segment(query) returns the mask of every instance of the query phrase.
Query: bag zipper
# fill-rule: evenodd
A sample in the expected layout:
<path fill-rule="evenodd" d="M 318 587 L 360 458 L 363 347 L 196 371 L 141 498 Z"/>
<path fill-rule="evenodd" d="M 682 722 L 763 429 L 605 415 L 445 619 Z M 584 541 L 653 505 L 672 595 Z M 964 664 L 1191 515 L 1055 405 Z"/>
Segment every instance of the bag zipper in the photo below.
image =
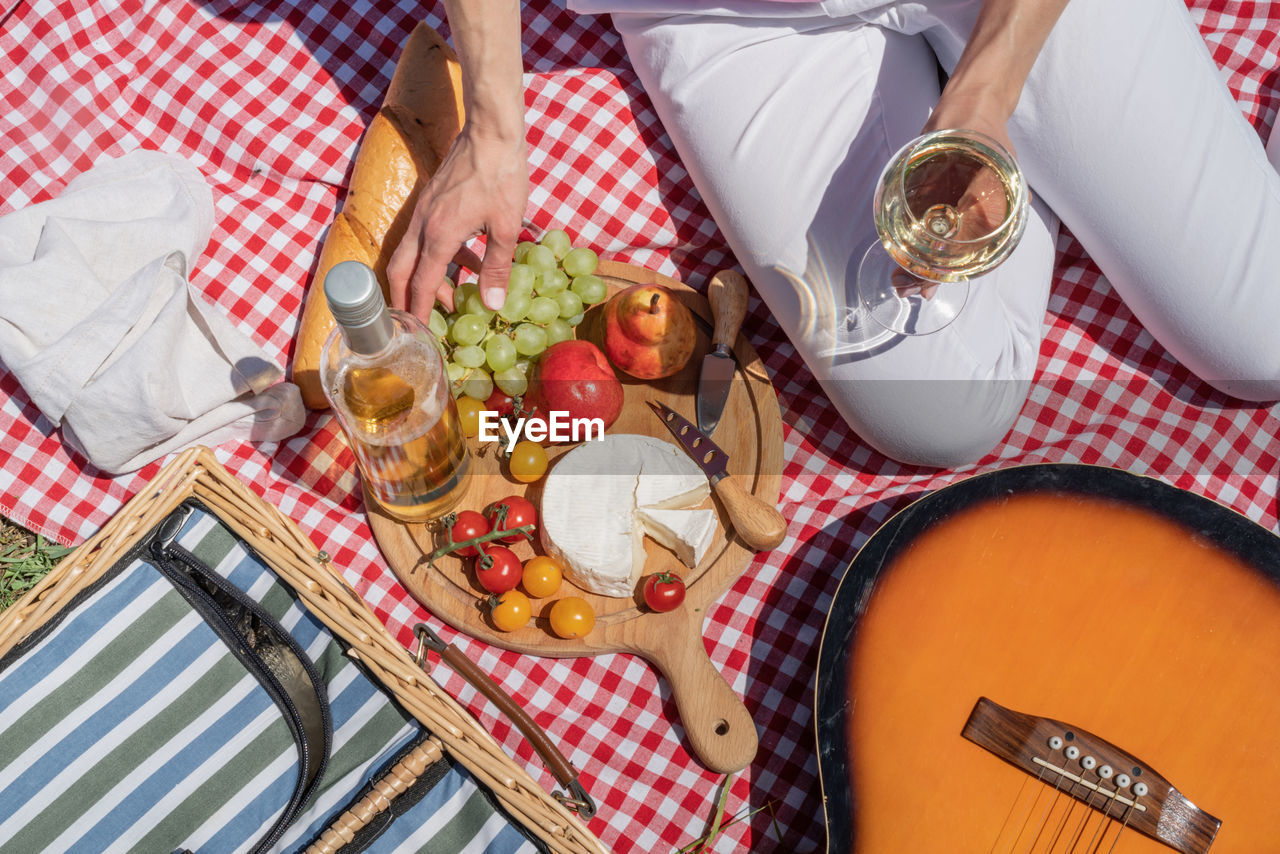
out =
<path fill-rule="evenodd" d="M 265 851 L 275 844 L 297 817 L 320 784 L 332 747 L 332 725 L 330 709 L 320 678 L 308 656 L 294 638 L 257 602 L 173 541 L 194 507 L 185 505 L 163 520 L 149 548 L 159 568 L 187 597 L 229 646 L 234 654 L 246 661 L 272 698 L 283 711 L 301 755 L 298 779 L 293 795 L 273 827 L 253 850 L 257 852 Z M 298 708 L 276 675 L 257 653 L 246 644 L 244 637 L 214 598 L 174 563 L 180 563 L 230 597 L 270 628 L 298 659 L 312 685 L 321 715 L 321 751 L 315 771 L 311 773 L 313 758 L 307 729 Z"/>

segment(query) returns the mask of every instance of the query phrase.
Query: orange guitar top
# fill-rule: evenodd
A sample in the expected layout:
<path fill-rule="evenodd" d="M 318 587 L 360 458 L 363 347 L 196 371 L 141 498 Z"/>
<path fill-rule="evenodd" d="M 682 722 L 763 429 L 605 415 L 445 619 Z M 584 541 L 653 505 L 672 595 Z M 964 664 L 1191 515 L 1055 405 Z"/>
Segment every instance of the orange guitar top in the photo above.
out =
<path fill-rule="evenodd" d="M 986 497 L 940 515 L 888 550 L 845 660 L 851 711 L 844 720 L 849 759 L 844 779 L 833 779 L 823 766 L 823 787 L 849 786 L 854 813 L 828 816 L 829 825 L 850 824 L 857 852 L 1073 851 L 1164 852 L 1174 850 L 1068 798 L 1053 799 L 1054 789 L 960 735 L 980 696 L 1011 709 L 1075 724 L 1140 759 L 1198 806 L 1223 822 L 1211 847 L 1214 854 L 1280 852 L 1280 586 L 1254 563 L 1275 547 L 1275 537 L 1217 504 L 1190 521 L 1208 532 L 1204 519 L 1242 532 L 1242 556 L 1222 542 L 1138 502 L 1072 492 L 1032 491 Z"/>

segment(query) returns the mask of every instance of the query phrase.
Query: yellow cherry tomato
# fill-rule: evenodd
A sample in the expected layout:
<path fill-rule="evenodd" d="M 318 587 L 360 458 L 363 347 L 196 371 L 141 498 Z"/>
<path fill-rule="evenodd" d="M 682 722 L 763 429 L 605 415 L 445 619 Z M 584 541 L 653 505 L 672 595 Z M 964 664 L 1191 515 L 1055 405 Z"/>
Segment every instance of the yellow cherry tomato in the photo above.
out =
<path fill-rule="evenodd" d="M 532 607 L 529 599 L 524 593 L 513 589 L 496 596 L 490 597 L 490 617 L 495 627 L 501 631 L 508 632 L 514 631 L 525 626 L 528 622 L 532 615 Z"/>
<path fill-rule="evenodd" d="M 595 616 L 590 604 L 578 596 L 567 596 L 556 601 L 551 607 L 549 616 L 553 632 L 561 638 L 571 639 L 583 637 L 591 631 L 595 622 Z"/>
<path fill-rule="evenodd" d="M 524 564 L 522 572 L 522 584 L 526 593 L 534 598 L 544 598 L 555 594 L 561 586 L 563 574 L 561 565 L 553 558 L 546 556 L 535 556 Z"/>
<path fill-rule="evenodd" d="M 537 443 L 525 440 L 516 444 L 512 449 L 509 461 L 509 469 L 512 477 L 523 483 L 531 483 L 541 478 L 548 468 L 548 459 L 545 449 Z"/>
<path fill-rule="evenodd" d="M 478 435 L 480 424 L 480 414 L 484 408 L 484 403 L 466 395 L 457 398 L 456 402 L 461 432 L 467 437 L 472 438 Z"/>

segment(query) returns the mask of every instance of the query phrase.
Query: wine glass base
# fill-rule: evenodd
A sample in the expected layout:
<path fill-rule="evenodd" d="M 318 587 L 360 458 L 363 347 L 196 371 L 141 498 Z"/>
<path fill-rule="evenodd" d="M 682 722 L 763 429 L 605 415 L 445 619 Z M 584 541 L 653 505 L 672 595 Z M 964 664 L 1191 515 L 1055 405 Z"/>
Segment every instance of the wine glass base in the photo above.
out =
<path fill-rule="evenodd" d="M 857 305 L 846 309 L 844 317 L 837 322 L 834 330 L 830 333 L 829 346 L 820 350 L 820 356 L 831 357 L 868 353 L 900 337 L 899 333 L 885 327 L 871 318 L 863 306 Z"/>
<path fill-rule="evenodd" d="M 876 243 L 869 247 L 859 267 L 857 286 L 863 310 L 877 324 L 900 335 L 923 335 L 935 332 L 949 325 L 965 306 L 970 284 L 966 281 L 939 283 L 917 278 L 904 270 L 890 257 L 881 244 Z"/>

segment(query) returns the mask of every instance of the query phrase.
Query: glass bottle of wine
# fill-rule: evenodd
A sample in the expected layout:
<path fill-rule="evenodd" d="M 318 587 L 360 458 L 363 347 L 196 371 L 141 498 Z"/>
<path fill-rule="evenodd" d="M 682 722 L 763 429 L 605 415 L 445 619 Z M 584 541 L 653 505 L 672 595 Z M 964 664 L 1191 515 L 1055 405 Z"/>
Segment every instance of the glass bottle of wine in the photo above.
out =
<path fill-rule="evenodd" d="M 320 368 L 322 385 L 355 455 L 369 495 L 388 514 L 406 522 L 424 522 L 447 514 L 465 494 L 469 457 L 437 343 L 427 327 L 411 314 L 389 308 L 372 269 L 356 261 L 345 261 L 332 268 L 324 279 L 325 295 L 336 325 L 325 343 Z"/>

